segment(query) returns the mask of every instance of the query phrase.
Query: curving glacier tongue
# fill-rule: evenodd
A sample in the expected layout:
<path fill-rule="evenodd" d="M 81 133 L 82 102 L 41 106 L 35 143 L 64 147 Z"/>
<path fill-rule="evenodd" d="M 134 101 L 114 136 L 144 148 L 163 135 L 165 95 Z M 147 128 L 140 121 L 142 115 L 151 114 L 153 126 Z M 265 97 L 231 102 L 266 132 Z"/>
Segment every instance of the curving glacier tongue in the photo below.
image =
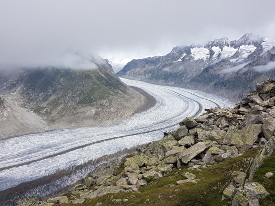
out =
<path fill-rule="evenodd" d="M 127 85 L 138 87 L 146 91 L 156 99 L 156 105 L 145 112 L 139 113 L 124 121 L 118 124 L 102 127 L 72 129 L 51 131 L 44 133 L 32 134 L 21 136 L 8 138 L 0 141 L 0 191 L 10 190 L 12 188 L 18 187 L 18 185 L 37 180 L 54 175 L 63 171 L 73 171 L 73 169 L 82 165 L 87 166 L 70 173 L 69 178 L 65 181 L 55 181 L 55 185 L 60 184 L 54 188 L 48 193 L 54 192 L 58 189 L 74 183 L 88 173 L 95 165 L 91 164 L 89 167 L 89 162 L 98 160 L 105 155 L 110 155 L 126 149 L 128 149 L 157 140 L 163 137 L 163 132 L 171 131 L 177 127 L 177 123 L 188 116 L 196 116 L 202 113 L 205 108 L 218 107 L 222 107 L 231 103 L 216 96 L 185 89 L 173 87 L 154 85 L 137 81 L 122 79 Z M 36 195 L 40 195 L 45 192 L 42 186 L 40 193 L 36 186 Z"/>

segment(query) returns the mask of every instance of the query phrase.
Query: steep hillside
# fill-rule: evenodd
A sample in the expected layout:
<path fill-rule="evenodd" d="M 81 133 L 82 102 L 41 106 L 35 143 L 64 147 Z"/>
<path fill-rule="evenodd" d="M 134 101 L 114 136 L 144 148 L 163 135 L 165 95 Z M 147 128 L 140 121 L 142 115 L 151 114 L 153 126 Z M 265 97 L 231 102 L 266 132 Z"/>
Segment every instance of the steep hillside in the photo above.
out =
<path fill-rule="evenodd" d="M 275 44 L 264 38 L 257 37 L 252 34 L 246 34 L 238 40 L 231 41 L 227 38 L 211 41 L 204 45 L 193 45 L 180 47 L 176 47 L 168 54 L 164 56 L 153 57 L 142 59 L 133 60 L 126 65 L 117 75 L 129 78 L 142 80 L 160 84 L 180 86 L 194 89 L 198 89 L 222 95 L 230 98 L 233 100 L 239 100 L 245 96 L 250 90 L 255 88 L 256 83 L 262 82 L 262 81 L 275 76 Z"/>
<path fill-rule="evenodd" d="M 2 72 L 0 79 L 2 98 L 9 100 L 5 102 L 1 110 L 3 117 L 1 120 L 5 127 L 1 127 L 0 136 L 20 134 L 28 132 L 42 131 L 46 129 L 56 129 L 86 126 L 93 126 L 112 123 L 128 117 L 142 108 L 146 101 L 146 98 L 138 92 L 126 86 L 120 80 L 114 73 L 110 65 L 107 63 L 98 66 L 98 69 L 88 70 L 79 70 L 50 68 L 28 69 L 23 70 L 13 73 L 8 73 Z M 27 111 L 32 117 L 37 116 L 35 119 L 42 119 L 43 125 L 36 121 L 36 127 L 25 118 Z M 21 113 L 24 109 L 24 114 Z M 21 117 L 18 117 L 19 113 Z"/>

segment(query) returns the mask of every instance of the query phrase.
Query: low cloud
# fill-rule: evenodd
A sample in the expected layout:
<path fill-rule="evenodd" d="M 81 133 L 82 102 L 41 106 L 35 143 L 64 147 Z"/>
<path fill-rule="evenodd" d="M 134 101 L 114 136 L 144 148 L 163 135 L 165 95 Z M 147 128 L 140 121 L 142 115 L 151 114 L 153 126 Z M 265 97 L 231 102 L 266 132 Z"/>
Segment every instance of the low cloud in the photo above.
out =
<path fill-rule="evenodd" d="M 265 65 L 261 65 L 259 66 L 253 67 L 254 70 L 258 72 L 266 72 L 272 69 L 275 69 L 275 62 L 269 62 L 269 63 Z"/>
<path fill-rule="evenodd" d="M 125 59 L 140 58 L 154 55 L 158 53 L 164 54 L 169 52 L 173 46 L 181 46 L 193 44 L 202 44 L 217 38 L 227 37 L 231 39 L 238 39 L 245 33 L 255 33 L 261 36 L 267 36 L 275 41 L 275 14 L 274 10 L 275 0 L 233 0 L 229 1 L 213 0 L 206 1 L 196 0 L 191 1 L 181 0 L 149 0 L 136 0 L 132 1 L 126 0 L 111 1 L 107 0 L 83 0 L 79 1 L 73 0 L 47 0 L 43 1 L 31 0 L 20 1 L 16 0 L 1 1 L 0 14 L 0 65 L 18 65 L 22 67 L 51 66 L 59 65 L 65 51 L 72 50 L 81 53 L 80 57 L 75 57 L 70 54 L 64 59 L 67 65 L 73 67 L 80 67 L 87 68 L 92 65 L 88 58 L 91 51 L 97 53 L 104 58 L 110 58 L 117 63 Z"/>
<path fill-rule="evenodd" d="M 249 63 L 244 63 L 233 67 L 229 67 L 225 69 L 224 69 L 221 71 L 219 72 L 222 74 L 230 73 L 239 71 L 241 69 L 247 65 Z"/>
<path fill-rule="evenodd" d="M 60 65 L 61 68 L 77 69 L 86 70 L 97 69 L 98 67 L 98 65 L 104 65 L 105 63 L 103 59 L 98 56 L 94 54 L 93 55 L 89 54 L 83 54 L 76 52 L 69 52 L 64 55 L 63 55 L 61 64 Z"/>

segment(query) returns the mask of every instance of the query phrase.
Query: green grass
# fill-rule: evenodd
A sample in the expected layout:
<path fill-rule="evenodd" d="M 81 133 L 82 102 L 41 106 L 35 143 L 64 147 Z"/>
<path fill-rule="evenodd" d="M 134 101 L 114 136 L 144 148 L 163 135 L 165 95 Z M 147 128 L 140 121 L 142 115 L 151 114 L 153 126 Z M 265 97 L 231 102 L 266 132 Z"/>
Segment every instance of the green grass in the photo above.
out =
<path fill-rule="evenodd" d="M 243 155 L 233 159 L 229 159 L 201 170 L 202 171 L 190 171 L 197 176 L 196 178 L 201 180 L 196 184 L 192 183 L 188 183 L 180 185 L 176 185 L 176 181 L 183 179 L 182 174 L 187 171 L 187 167 L 183 167 L 180 169 L 176 169 L 158 180 L 155 180 L 146 186 L 140 189 L 138 193 L 127 193 L 109 194 L 89 200 L 80 205 L 87 206 L 95 205 L 100 202 L 102 205 L 123 205 L 127 206 L 134 205 L 163 206 L 183 206 L 181 205 L 190 206 L 223 206 L 227 204 L 227 200 L 222 200 L 222 193 L 226 186 L 230 183 L 233 178 L 232 173 L 234 171 L 246 171 L 249 165 L 251 158 L 254 158 L 258 153 L 258 149 L 253 149 L 248 151 Z M 113 199 L 128 199 L 128 202 L 122 202 L 118 203 L 112 202 Z M 62 204 L 65 206 L 71 206 L 71 204 Z"/>
<path fill-rule="evenodd" d="M 275 205 L 275 176 L 273 176 L 270 178 L 266 178 L 265 175 L 268 172 L 273 172 L 275 175 L 275 153 L 273 153 L 272 156 L 265 160 L 263 165 L 259 168 L 255 174 L 253 182 L 254 181 L 261 183 L 270 194 L 270 195 L 260 201 L 260 205 L 267 206 Z"/>

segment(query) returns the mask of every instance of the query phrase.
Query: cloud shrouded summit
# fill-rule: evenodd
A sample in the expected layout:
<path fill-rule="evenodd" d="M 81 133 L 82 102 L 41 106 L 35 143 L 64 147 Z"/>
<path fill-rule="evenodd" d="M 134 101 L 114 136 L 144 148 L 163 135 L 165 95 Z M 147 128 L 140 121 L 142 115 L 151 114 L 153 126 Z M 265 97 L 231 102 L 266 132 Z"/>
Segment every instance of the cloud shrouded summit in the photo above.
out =
<path fill-rule="evenodd" d="M 56 65 L 64 64 L 62 56 L 68 51 L 79 51 L 83 54 L 98 53 L 104 58 L 108 58 L 118 63 L 124 59 L 140 58 L 146 56 L 166 53 L 175 45 L 188 45 L 194 43 L 203 43 L 209 40 L 226 36 L 232 39 L 236 39 L 249 31 L 275 40 L 275 14 L 273 10 L 275 4 L 274 0 L 245 0 L 241 1 L 233 0 L 229 1 L 213 0 L 206 1 L 194 0 L 175 0 L 171 1 L 143 0 L 136 1 L 120 0 L 113 1 L 105 0 L 97 0 L 93 1 L 85 0 L 78 1 L 68 0 L 61 0 L 57 1 L 51 0 L 44 1 L 30 0 L 21 1 L 11 0 L 2 0 L 0 10 L 0 65 L 7 65 L 34 66 Z"/>

